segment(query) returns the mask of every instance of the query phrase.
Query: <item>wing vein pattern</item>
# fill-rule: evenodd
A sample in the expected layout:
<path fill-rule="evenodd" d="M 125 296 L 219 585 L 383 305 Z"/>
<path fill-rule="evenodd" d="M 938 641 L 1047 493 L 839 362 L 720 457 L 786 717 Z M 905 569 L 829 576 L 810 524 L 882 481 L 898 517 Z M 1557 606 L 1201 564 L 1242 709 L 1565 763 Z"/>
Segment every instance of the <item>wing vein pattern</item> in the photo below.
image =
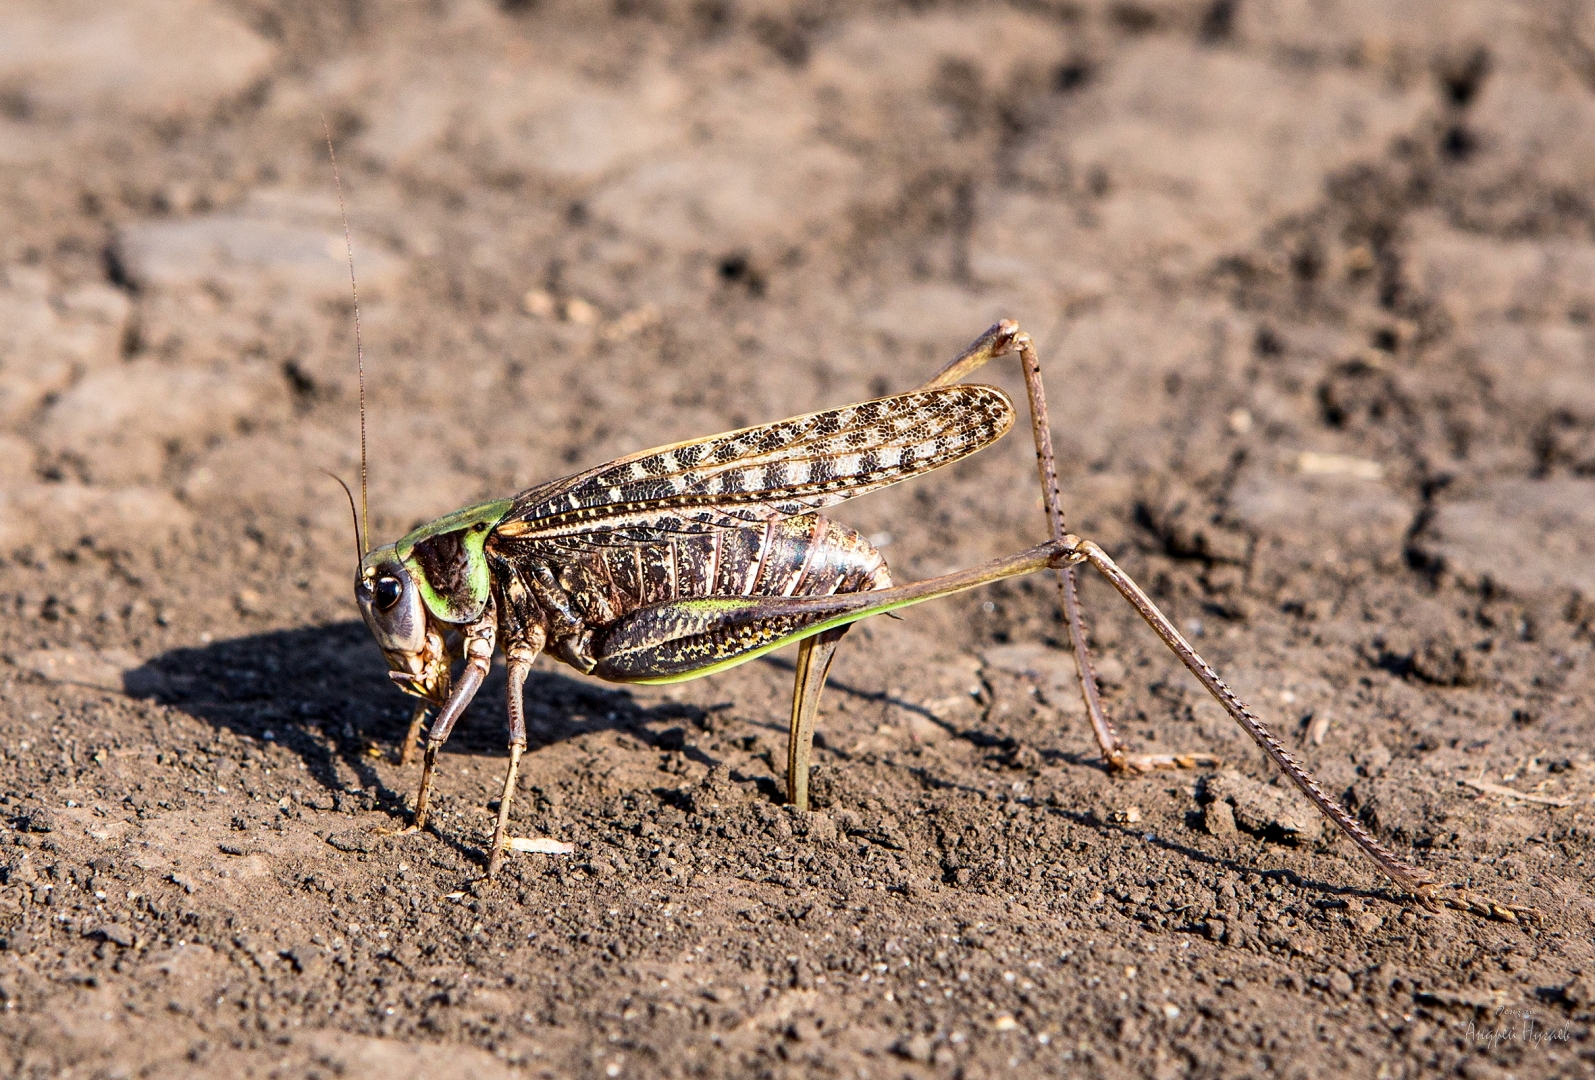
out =
<path fill-rule="evenodd" d="M 978 385 L 957 385 L 901 394 L 645 451 L 521 493 L 495 532 L 506 541 L 550 541 L 562 549 L 605 547 L 729 529 L 809 513 L 951 463 L 991 443 L 1011 429 L 1015 414 L 1011 402 L 999 389 Z"/>

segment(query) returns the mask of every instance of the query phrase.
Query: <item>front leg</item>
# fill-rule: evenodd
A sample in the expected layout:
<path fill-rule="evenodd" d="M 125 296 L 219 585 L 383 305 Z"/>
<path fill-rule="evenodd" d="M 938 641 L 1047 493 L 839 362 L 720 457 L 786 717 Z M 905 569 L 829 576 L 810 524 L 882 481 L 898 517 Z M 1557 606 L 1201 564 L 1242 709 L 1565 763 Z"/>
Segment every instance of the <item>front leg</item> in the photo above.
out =
<path fill-rule="evenodd" d="M 491 600 L 481 619 L 463 629 L 461 646 L 465 661 L 465 666 L 453 690 L 428 734 L 423 761 L 423 771 L 417 796 L 414 817 L 408 831 L 422 830 L 427 824 L 431 791 L 438 752 L 449 736 L 455 723 L 474 697 L 490 669 L 497 629 L 496 614 Z"/>
<path fill-rule="evenodd" d="M 398 756 L 398 765 L 408 766 L 414 757 L 431 703 L 423 698 L 416 704 L 407 733 Z"/>

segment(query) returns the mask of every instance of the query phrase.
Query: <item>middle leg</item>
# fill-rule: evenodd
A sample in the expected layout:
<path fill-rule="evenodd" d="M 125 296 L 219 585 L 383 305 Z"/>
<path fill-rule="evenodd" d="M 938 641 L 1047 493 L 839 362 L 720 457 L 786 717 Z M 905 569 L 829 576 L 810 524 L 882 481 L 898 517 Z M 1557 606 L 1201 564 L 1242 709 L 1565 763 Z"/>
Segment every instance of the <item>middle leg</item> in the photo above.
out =
<path fill-rule="evenodd" d="M 794 691 L 789 738 L 787 773 L 788 802 L 801 811 L 809 810 L 809 770 L 815 722 L 817 718 L 820 698 L 838 644 L 848 629 L 847 624 L 804 639 L 800 644 L 794 684 Z"/>
<path fill-rule="evenodd" d="M 509 762 L 490 850 L 487 872 L 488 879 L 495 877 L 502 863 L 507 843 L 506 834 L 512 800 L 516 790 L 519 762 L 526 746 L 526 732 L 523 691 L 533 663 L 545 643 L 543 632 L 540 627 L 534 630 L 531 640 L 510 645 L 506 648 L 508 673 L 507 704 L 510 734 L 509 743 Z"/>

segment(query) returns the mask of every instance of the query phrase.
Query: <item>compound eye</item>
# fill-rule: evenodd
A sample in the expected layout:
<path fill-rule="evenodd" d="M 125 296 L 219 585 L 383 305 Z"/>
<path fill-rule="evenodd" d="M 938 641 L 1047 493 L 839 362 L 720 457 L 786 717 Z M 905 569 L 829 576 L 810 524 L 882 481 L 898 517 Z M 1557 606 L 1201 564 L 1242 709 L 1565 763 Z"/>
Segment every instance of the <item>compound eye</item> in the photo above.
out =
<path fill-rule="evenodd" d="M 392 609 L 402 597 L 403 589 L 401 582 L 397 578 L 390 576 L 384 576 L 377 579 L 374 583 L 372 592 L 373 600 L 373 605 L 377 610 L 385 612 Z"/>

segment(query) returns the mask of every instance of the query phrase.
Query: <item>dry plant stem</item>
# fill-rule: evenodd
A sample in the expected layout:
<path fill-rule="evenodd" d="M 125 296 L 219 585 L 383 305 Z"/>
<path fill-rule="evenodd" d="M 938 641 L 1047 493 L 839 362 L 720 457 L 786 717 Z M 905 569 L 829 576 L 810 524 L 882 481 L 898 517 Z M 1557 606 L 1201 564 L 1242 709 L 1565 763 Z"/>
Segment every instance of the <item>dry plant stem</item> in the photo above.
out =
<path fill-rule="evenodd" d="M 1401 860 L 1370 835 L 1346 810 L 1327 796 L 1301 764 L 1283 746 L 1275 735 L 1251 712 L 1188 643 L 1171 622 L 1095 542 L 1075 540 L 1077 555 L 1097 568 L 1121 594 L 1207 690 L 1317 808 L 1339 826 L 1388 875 L 1411 893 L 1427 900 L 1435 887 L 1421 871 Z"/>

